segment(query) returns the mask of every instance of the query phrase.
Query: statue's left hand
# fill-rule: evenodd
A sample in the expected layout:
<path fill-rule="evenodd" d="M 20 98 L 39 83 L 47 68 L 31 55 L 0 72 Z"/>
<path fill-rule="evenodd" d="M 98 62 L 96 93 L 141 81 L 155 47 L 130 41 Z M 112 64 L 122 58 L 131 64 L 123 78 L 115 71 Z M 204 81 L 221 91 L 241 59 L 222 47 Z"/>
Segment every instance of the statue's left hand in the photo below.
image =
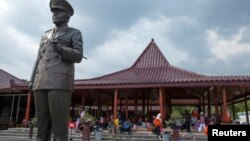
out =
<path fill-rule="evenodd" d="M 63 53 L 62 52 L 62 48 L 58 46 L 53 46 L 53 50 L 59 54 Z"/>
<path fill-rule="evenodd" d="M 51 44 L 51 46 L 53 49 L 53 51 L 58 53 L 59 54 L 63 53 L 62 52 L 62 48 L 58 46 L 58 42 L 57 41 L 53 41 L 49 43 Z"/>

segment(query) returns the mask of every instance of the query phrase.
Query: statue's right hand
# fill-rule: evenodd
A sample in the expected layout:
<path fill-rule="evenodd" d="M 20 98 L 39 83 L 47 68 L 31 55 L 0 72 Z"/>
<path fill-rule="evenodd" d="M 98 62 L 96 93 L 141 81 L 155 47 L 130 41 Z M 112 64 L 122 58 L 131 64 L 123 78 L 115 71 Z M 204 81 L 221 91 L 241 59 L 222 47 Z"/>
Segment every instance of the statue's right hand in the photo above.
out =
<path fill-rule="evenodd" d="M 29 90 L 32 91 L 33 83 L 34 82 L 30 82 L 29 85 Z"/>

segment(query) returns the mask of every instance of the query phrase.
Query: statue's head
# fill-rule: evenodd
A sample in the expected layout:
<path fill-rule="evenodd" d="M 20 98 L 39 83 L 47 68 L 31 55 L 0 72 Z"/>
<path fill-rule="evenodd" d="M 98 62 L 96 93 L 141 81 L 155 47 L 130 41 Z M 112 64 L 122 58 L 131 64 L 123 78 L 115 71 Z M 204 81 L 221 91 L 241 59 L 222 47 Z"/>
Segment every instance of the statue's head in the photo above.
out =
<path fill-rule="evenodd" d="M 71 5 L 65 0 L 51 0 L 50 3 L 50 7 L 51 11 L 56 8 L 56 9 L 60 9 L 65 11 L 71 16 L 73 16 L 74 12 L 74 11 Z"/>
<path fill-rule="evenodd" d="M 65 0 L 51 0 L 50 3 L 50 8 L 53 15 L 52 20 L 53 18 L 53 22 L 57 25 L 59 25 L 63 23 L 68 22 L 70 18 L 74 13 L 74 11 L 71 5 Z"/>

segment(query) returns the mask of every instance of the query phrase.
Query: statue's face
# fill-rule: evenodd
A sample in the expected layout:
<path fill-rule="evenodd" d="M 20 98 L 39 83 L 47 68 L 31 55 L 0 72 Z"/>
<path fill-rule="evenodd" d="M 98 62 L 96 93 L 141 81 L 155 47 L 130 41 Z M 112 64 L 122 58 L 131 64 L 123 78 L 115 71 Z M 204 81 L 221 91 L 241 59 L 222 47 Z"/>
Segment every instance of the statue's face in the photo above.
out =
<path fill-rule="evenodd" d="M 69 16 L 66 11 L 65 11 L 61 9 L 55 8 L 53 9 L 52 10 L 52 17 L 53 23 L 57 25 L 61 25 L 63 23 L 68 22 L 69 18 Z"/>

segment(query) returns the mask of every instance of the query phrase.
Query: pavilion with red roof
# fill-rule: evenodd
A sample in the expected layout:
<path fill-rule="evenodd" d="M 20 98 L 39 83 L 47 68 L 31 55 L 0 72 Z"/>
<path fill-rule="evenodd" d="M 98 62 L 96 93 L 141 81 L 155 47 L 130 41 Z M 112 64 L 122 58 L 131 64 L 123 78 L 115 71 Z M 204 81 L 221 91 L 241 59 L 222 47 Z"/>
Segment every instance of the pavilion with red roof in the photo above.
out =
<path fill-rule="evenodd" d="M 171 106 L 178 105 L 203 105 L 203 111 L 206 111 L 205 105 L 208 105 L 208 109 L 207 113 L 211 116 L 211 104 L 215 104 L 215 114 L 219 116 L 219 106 L 222 105 L 224 110 L 220 110 L 226 115 L 227 107 L 228 102 L 234 103 L 241 98 L 249 99 L 250 76 L 208 76 L 185 70 L 171 65 L 160 50 L 153 39 L 132 66 L 126 69 L 95 78 L 89 79 L 75 80 L 74 97 L 75 101 L 80 100 L 85 105 L 96 105 L 101 106 L 105 105 L 111 107 L 115 118 L 118 106 L 120 109 L 124 106 L 126 109 L 126 114 L 128 117 L 128 107 L 133 105 L 135 113 L 137 113 L 139 107 L 143 113 L 150 111 L 153 105 L 157 105 L 160 112 L 163 116 L 164 120 L 169 115 Z"/>
<path fill-rule="evenodd" d="M 21 122 L 19 121 L 23 115 L 24 117 L 26 113 L 25 112 L 27 102 L 28 92 L 29 92 L 27 88 L 22 89 L 21 90 L 19 86 L 27 86 L 28 82 L 24 80 L 20 79 L 1 69 L 0 70 L 0 130 L 5 128 L 13 122 Z"/>

